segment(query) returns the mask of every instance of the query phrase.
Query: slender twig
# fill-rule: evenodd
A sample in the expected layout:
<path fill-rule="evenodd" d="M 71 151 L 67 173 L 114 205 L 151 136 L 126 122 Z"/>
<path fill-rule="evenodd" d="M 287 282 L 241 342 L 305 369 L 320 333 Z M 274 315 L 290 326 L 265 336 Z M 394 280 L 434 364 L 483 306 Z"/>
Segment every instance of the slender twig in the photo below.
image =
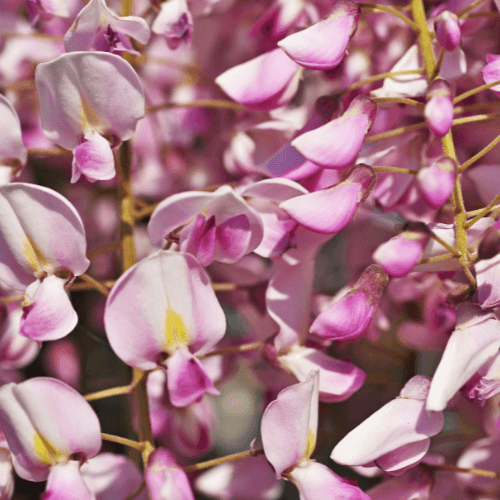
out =
<path fill-rule="evenodd" d="M 419 172 L 415 170 L 404 168 L 395 167 L 383 166 L 374 166 L 373 168 L 375 172 L 388 172 L 406 174 L 414 175 L 418 175 Z"/>
<path fill-rule="evenodd" d="M 425 107 L 425 103 L 417 101 L 412 99 L 399 97 L 373 97 L 372 100 L 377 103 L 394 103 L 405 104 L 417 107 L 424 109 Z"/>
<path fill-rule="evenodd" d="M 91 259 L 97 256 L 113 251 L 120 249 L 121 245 L 121 242 L 117 242 L 88 252 L 86 256 L 90 259 Z"/>
<path fill-rule="evenodd" d="M 437 235 L 434 232 L 430 231 L 430 236 L 441 245 L 451 253 L 456 256 L 460 255 L 457 249 L 456 249 L 450 245 L 445 241 Z"/>
<path fill-rule="evenodd" d="M 100 282 L 96 280 L 96 279 L 85 273 L 82 274 L 78 277 L 90 285 L 98 291 L 104 295 L 107 296 L 109 295 L 109 289 Z"/>
<path fill-rule="evenodd" d="M 481 158 L 491 150 L 498 144 L 500 143 L 500 135 L 499 135 L 480 151 L 475 155 L 458 167 L 458 172 L 462 172 L 468 168 L 471 165 Z"/>
<path fill-rule="evenodd" d="M 454 465 L 448 464 L 435 465 L 425 464 L 425 468 L 430 468 L 436 470 L 446 470 L 455 472 L 466 473 L 474 475 L 479 476 L 490 478 L 496 478 L 494 479 L 500 478 L 500 473 L 495 473 L 497 472 L 482 469 L 466 468 L 462 468 Z"/>
<path fill-rule="evenodd" d="M 9 38 L 40 38 L 47 39 L 55 41 L 63 41 L 64 35 L 53 34 L 49 33 L 36 32 L 28 33 L 20 33 L 4 32 L 0 34 L 0 38 L 8 39 Z"/>
<path fill-rule="evenodd" d="M 24 300 L 25 296 L 23 295 L 13 295 L 15 296 L 3 297 L 5 298 L 0 298 L 0 302 L 4 303 L 5 304 L 17 302 Z"/>
<path fill-rule="evenodd" d="M 467 212 L 466 215 L 468 217 L 474 217 L 478 214 L 483 212 L 484 210 L 484 208 L 480 209 L 479 209 Z M 500 204 L 492 207 L 491 207 L 489 211 L 494 211 L 500 209 Z"/>
<path fill-rule="evenodd" d="M 71 151 L 59 148 L 47 149 L 41 148 L 37 148 L 39 149 L 28 149 L 28 154 L 34 156 L 72 156 L 72 152 Z"/>
<path fill-rule="evenodd" d="M 470 14 L 466 17 L 470 19 L 477 18 L 500 18 L 500 13 L 496 12 L 483 12 L 481 13 L 474 13 Z"/>
<path fill-rule="evenodd" d="M 454 98 L 453 103 L 455 105 L 465 99 L 471 96 L 495 86 L 500 85 L 500 80 L 495 80 L 497 81 L 491 82 L 492 83 L 482 85 L 457 96 Z"/>
<path fill-rule="evenodd" d="M 164 110 L 187 107 L 198 108 L 216 108 L 229 109 L 239 111 L 247 109 L 245 106 L 236 102 L 227 100 L 205 99 L 194 101 L 181 103 L 169 102 L 154 106 L 148 107 L 146 110 L 146 114 L 150 114 L 156 112 Z"/>
<path fill-rule="evenodd" d="M 75 283 L 71 285 L 68 289 L 70 291 L 81 291 L 94 290 L 95 288 L 92 284 L 84 282 L 78 282 L 80 283 Z M 99 282 L 108 289 L 112 288 L 115 282 L 115 280 L 107 280 Z"/>
<path fill-rule="evenodd" d="M 473 2 L 468 6 L 457 13 L 457 17 L 461 18 L 462 17 L 479 5 L 485 1 L 486 0 L 476 0 Z"/>
<path fill-rule="evenodd" d="M 198 359 L 202 359 L 213 356 L 220 355 L 232 354 L 242 352 L 253 350 L 261 349 L 265 346 L 263 342 L 254 342 L 252 343 L 244 344 L 230 347 L 217 350 L 209 352 L 205 354 L 198 356 L 197 355 Z"/>
<path fill-rule="evenodd" d="M 494 113 L 490 114 L 482 114 L 465 117 L 458 118 L 453 120 L 453 126 L 457 125 L 475 122 L 489 120 L 493 119 L 500 118 L 500 113 Z"/>
<path fill-rule="evenodd" d="M 454 115 L 455 115 L 470 111 L 474 111 L 478 109 L 487 108 L 491 108 L 500 107 L 500 102 L 483 102 L 481 103 L 477 103 L 469 105 L 461 106 L 456 106 L 454 109 Z"/>
<path fill-rule="evenodd" d="M 408 70 L 396 71 L 384 73 L 379 74 L 356 83 L 342 90 L 340 94 L 345 94 L 351 91 L 368 84 L 381 80 L 388 78 L 393 78 L 398 76 L 411 75 L 420 75 L 424 73 L 424 69 L 416 69 L 414 70 Z"/>
<path fill-rule="evenodd" d="M 441 48 L 433 73 L 431 77 L 431 82 L 436 79 L 439 74 L 444 57 L 445 53 L 445 49 Z"/>
<path fill-rule="evenodd" d="M 258 449 L 254 450 L 249 450 L 218 458 L 214 459 L 188 466 L 184 467 L 183 469 L 186 473 L 205 469 L 217 465 L 224 463 L 242 459 L 245 458 L 259 455 L 264 453 L 264 449 Z"/>
<path fill-rule="evenodd" d="M 408 25 L 413 30 L 417 32 L 419 31 L 419 26 L 409 18 L 403 14 L 398 10 L 390 6 L 377 4 L 363 3 L 358 3 L 361 9 L 370 11 L 379 12 L 377 11 L 390 13 L 394 15 L 400 19 Z"/>
<path fill-rule="evenodd" d="M 146 372 L 142 372 L 139 376 L 135 376 L 130 384 L 123 386 L 107 389 L 92 393 L 84 396 L 87 401 L 97 400 L 115 396 L 128 394 L 132 393 L 137 386 L 145 377 Z"/>
<path fill-rule="evenodd" d="M 421 122 L 416 124 L 404 126 L 381 133 L 365 137 L 365 142 L 372 142 L 377 141 L 383 139 L 389 138 L 408 132 L 421 129 L 427 126 L 425 122 Z"/>
<path fill-rule="evenodd" d="M 488 212 L 492 210 L 492 209 L 500 200 L 500 193 L 493 198 L 493 199 L 483 210 L 472 219 L 468 221 L 465 225 L 465 228 L 468 229 L 474 224 L 483 218 Z"/>
<path fill-rule="evenodd" d="M 415 265 L 427 264 L 428 263 L 439 262 L 449 260 L 457 259 L 459 255 L 455 255 L 451 253 L 448 253 L 444 254 L 422 259 Z"/>
<path fill-rule="evenodd" d="M 118 436 L 102 433 L 101 435 L 102 439 L 108 441 L 113 442 L 127 446 L 137 450 L 141 452 L 145 449 L 145 443 L 132 440 Z"/>

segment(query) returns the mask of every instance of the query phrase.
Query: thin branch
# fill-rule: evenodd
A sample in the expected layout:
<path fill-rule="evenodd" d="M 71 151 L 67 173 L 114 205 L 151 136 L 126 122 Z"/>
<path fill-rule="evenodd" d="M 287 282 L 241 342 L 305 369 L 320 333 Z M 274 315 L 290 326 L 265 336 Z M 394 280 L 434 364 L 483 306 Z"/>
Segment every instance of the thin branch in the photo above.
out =
<path fill-rule="evenodd" d="M 374 166 L 373 169 L 377 172 L 388 172 L 406 174 L 414 175 L 418 175 L 419 172 L 415 170 L 404 168 L 395 167 L 383 166 Z"/>
<path fill-rule="evenodd" d="M 421 122 L 416 124 L 405 126 L 390 130 L 382 133 L 369 136 L 366 137 L 364 142 L 372 142 L 377 141 L 383 139 L 389 138 L 408 132 L 421 129 L 427 126 L 425 122 Z"/>
<path fill-rule="evenodd" d="M 486 84 L 483 85 L 470 90 L 462 94 L 461 94 L 454 98 L 453 103 L 454 105 L 471 96 L 495 86 L 500 85 L 500 80 L 499 80 Z"/>
<path fill-rule="evenodd" d="M 489 120 L 497 118 L 500 118 L 500 113 L 492 113 L 490 114 L 482 114 L 459 118 L 453 120 L 453 126 L 457 125 L 475 122 Z"/>
<path fill-rule="evenodd" d="M 88 401 L 103 399 L 119 395 L 129 394 L 132 393 L 145 376 L 146 372 L 142 372 L 139 374 L 134 373 L 134 377 L 132 381 L 129 385 L 111 388 L 92 393 L 83 397 Z"/>
<path fill-rule="evenodd" d="M 431 231 L 430 230 L 430 234 L 432 238 L 451 253 L 456 256 L 460 256 L 460 254 L 457 249 L 456 249 L 450 245 L 445 241 L 433 232 Z"/>
<path fill-rule="evenodd" d="M 461 18 L 462 17 L 463 17 L 469 12 L 479 5 L 485 1 L 486 0 L 476 0 L 473 2 L 468 6 L 457 13 L 457 17 Z"/>
<path fill-rule="evenodd" d="M 425 468 L 430 468 L 436 470 L 446 470 L 455 472 L 466 473 L 478 476 L 497 479 L 500 478 L 500 473 L 495 473 L 497 472 L 482 469 L 464 468 L 458 467 L 454 465 L 449 464 L 435 465 L 425 464 Z"/>
<path fill-rule="evenodd" d="M 377 81 L 382 80 L 386 78 L 393 78 L 398 76 L 411 75 L 420 75 L 424 73 L 424 69 L 418 69 L 414 70 L 405 70 L 392 72 L 382 73 L 366 79 L 352 85 L 341 91 L 340 95 L 345 94 L 351 91 L 368 84 Z"/>
<path fill-rule="evenodd" d="M 416 265 L 418 265 L 436 262 L 441 262 L 443 261 L 456 259 L 459 257 L 458 256 L 451 253 L 447 253 L 445 254 L 444 254 L 428 258 L 422 259 L 418 262 L 417 263 Z"/>
<path fill-rule="evenodd" d="M 461 106 L 456 106 L 454 109 L 454 113 L 455 115 L 470 111 L 474 111 L 478 109 L 487 108 L 491 108 L 500 107 L 500 102 L 484 102 L 482 103 L 477 103 L 469 105 Z"/>
<path fill-rule="evenodd" d="M 102 433 L 101 434 L 102 439 L 108 441 L 113 442 L 127 446 L 137 450 L 137 451 L 142 452 L 145 447 L 145 443 L 132 440 L 118 436 Z"/>
<path fill-rule="evenodd" d="M 112 244 L 87 252 L 87 258 L 91 259 L 95 257 L 109 252 L 118 250 L 121 246 L 121 242 L 117 242 Z"/>
<path fill-rule="evenodd" d="M 109 296 L 109 289 L 107 288 L 101 283 L 94 278 L 89 275 L 85 273 L 82 274 L 78 277 L 90 285 L 98 291 L 105 296 Z"/>
<path fill-rule="evenodd" d="M 421 102 L 411 99 L 407 98 L 387 97 L 376 97 L 372 98 L 372 100 L 377 103 L 394 103 L 405 104 L 417 107 L 423 109 L 425 108 L 425 103 Z"/>
<path fill-rule="evenodd" d="M 207 353 L 196 357 L 199 359 L 202 359 L 213 356 L 220 355 L 232 354 L 242 352 L 253 350 L 261 349 L 265 346 L 263 342 L 254 342 L 252 343 L 244 344 L 226 348 L 213 351 Z"/>
<path fill-rule="evenodd" d="M 81 291 L 94 290 L 95 288 L 92 284 L 84 282 L 80 282 L 78 283 L 74 283 L 67 289 L 70 291 Z M 101 281 L 100 283 L 105 287 L 111 289 L 115 282 L 115 280 L 107 280 L 105 281 Z"/>
<path fill-rule="evenodd" d="M 187 473 L 204 469 L 217 465 L 224 463 L 242 459 L 247 457 L 256 456 L 264 453 L 264 449 L 259 449 L 255 450 L 249 450 L 218 458 L 188 466 L 184 467 L 183 470 Z"/>
<path fill-rule="evenodd" d="M 467 212 L 466 215 L 468 217 L 473 217 L 480 213 L 484 212 L 484 208 L 481 209 L 479 209 L 472 211 Z M 498 209 L 500 209 L 500 204 L 492 207 L 491 207 L 489 211 L 494 211 Z"/>
<path fill-rule="evenodd" d="M 460 173 L 467 169 L 471 165 L 481 158 L 491 150 L 498 144 L 500 143 L 500 135 L 499 135 L 480 151 L 475 155 L 458 167 L 458 172 Z"/>
<path fill-rule="evenodd" d="M 34 156 L 72 156 L 72 152 L 71 151 L 60 148 L 47 149 L 41 148 L 37 148 L 39 149 L 28 149 L 28 154 Z"/>
<path fill-rule="evenodd" d="M 407 24 L 413 30 L 417 32 L 419 31 L 419 27 L 409 18 L 403 14 L 398 10 L 392 7 L 386 5 L 363 3 L 357 3 L 363 10 L 367 10 L 375 12 L 385 12 L 393 14 Z"/>
<path fill-rule="evenodd" d="M 229 109 L 239 111 L 247 109 L 245 106 L 236 102 L 227 100 L 206 99 L 200 100 L 182 103 L 169 102 L 154 106 L 148 107 L 146 110 L 146 114 L 150 114 L 156 112 L 164 110 L 187 107 L 196 108 L 216 108 Z"/>
<path fill-rule="evenodd" d="M 472 219 L 468 221 L 465 225 L 465 228 L 468 229 L 474 224 L 483 218 L 500 200 L 500 193 L 494 197 L 494 198 L 483 210 Z"/>

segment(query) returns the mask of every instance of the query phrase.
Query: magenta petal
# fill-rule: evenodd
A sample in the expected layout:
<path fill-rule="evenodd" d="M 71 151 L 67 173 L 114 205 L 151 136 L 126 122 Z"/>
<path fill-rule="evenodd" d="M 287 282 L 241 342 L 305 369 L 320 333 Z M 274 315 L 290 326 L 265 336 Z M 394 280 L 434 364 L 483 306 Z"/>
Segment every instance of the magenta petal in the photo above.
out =
<path fill-rule="evenodd" d="M 482 73 L 485 83 L 488 84 L 492 83 L 500 79 L 500 57 L 495 55 L 488 55 L 486 56 L 488 64 L 482 69 Z M 497 85 L 489 89 L 495 92 L 500 92 L 500 85 Z"/>
<path fill-rule="evenodd" d="M 341 478 L 325 465 L 315 462 L 311 462 L 307 466 L 301 467 L 296 467 L 287 475 L 290 479 L 297 487 L 299 491 L 301 500 L 370 500 L 370 497 L 359 488 Z"/>
<path fill-rule="evenodd" d="M 293 466 L 304 459 L 308 459 L 314 450 L 316 439 L 318 415 L 318 372 L 312 372 L 306 381 L 286 388 L 279 393 L 277 399 L 269 404 L 264 413 L 261 424 L 262 443 L 266 457 L 274 468 L 278 479 L 286 469 Z"/>
<path fill-rule="evenodd" d="M 344 169 L 354 161 L 361 149 L 366 135 L 372 124 L 376 114 L 377 106 L 372 100 L 362 94 L 353 100 L 344 115 L 320 127 L 299 136 L 292 141 L 292 145 L 307 159 L 326 168 Z"/>
<path fill-rule="evenodd" d="M 297 90 L 299 71 L 299 65 L 289 58 L 281 48 L 277 48 L 269 52 L 261 55 L 245 63 L 236 66 L 228 70 L 216 78 L 215 82 L 234 100 L 254 109 L 269 110 L 286 104 L 293 96 Z"/>
<path fill-rule="evenodd" d="M 434 481 L 430 474 L 424 471 L 420 468 L 413 468 L 405 474 L 399 477 L 395 477 L 384 481 L 366 492 L 372 500 L 429 500 Z"/>
<path fill-rule="evenodd" d="M 234 263 L 246 254 L 252 236 L 250 222 L 248 218 L 245 214 L 240 214 L 225 221 L 216 228 L 216 248 L 215 252 L 218 261 L 226 263 Z"/>
<path fill-rule="evenodd" d="M 216 234 L 215 217 L 213 216 L 207 220 L 203 215 L 199 214 L 196 218 L 192 225 L 188 225 L 179 232 L 179 246 L 182 251 L 191 253 L 196 256 L 202 266 L 207 266 L 213 261 L 215 248 Z M 187 232 L 187 239 L 183 236 Z"/>
<path fill-rule="evenodd" d="M 446 10 L 439 14 L 435 22 L 436 37 L 439 44 L 447 51 L 452 51 L 457 47 L 460 42 L 461 36 L 460 21 L 456 14 L 450 11 Z"/>
<path fill-rule="evenodd" d="M 78 461 L 74 460 L 68 461 L 70 462 L 58 464 L 52 467 L 47 482 L 46 490 L 40 497 L 41 500 L 95 500 L 95 496 L 86 485 L 80 472 L 80 465 Z"/>
<path fill-rule="evenodd" d="M 75 177 L 80 177 L 80 173 L 84 175 L 89 181 L 104 180 L 113 178 L 116 174 L 113 153 L 110 145 L 108 141 L 98 133 L 94 133 L 89 140 L 85 140 L 75 148 L 73 152 L 78 174 L 73 173 L 72 182 L 76 182 Z"/>
<path fill-rule="evenodd" d="M 326 19 L 317 23 L 306 29 L 293 34 L 281 40 L 278 44 L 289 56 L 299 64 L 310 69 L 323 70 L 333 69 L 341 62 L 346 52 L 347 46 L 356 29 L 359 16 L 359 7 L 354 3 L 347 0 L 342 0 L 336 3 L 330 16 Z M 331 37 L 334 32 L 336 37 Z"/>
<path fill-rule="evenodd" d="M 151 500 L 194 500 L 194 496 L 187 475 L 175 461 L 174 456 L 168 451 L 162 448 L 158 448 L 150 455 L 147 467 L 145 471 L 145 479 L 147 487 Z"/>
<path fill-rule="evenodd" d="M 407 275 L 419 261 L 423 251 L 423 246 L 420 238 L 414 237 L 413 233 L 407 233 L 405 232 L 393 238 L 379 246 L 373 255 L 374 261 L 381 266 L 388 275 L 394 277 L 402 277 Z"/>
<path fill-rule="evenodd" d="M 64 288 L 65 282 L 66 281 L 53 275 L 44 279 L 41 283 L 37 281 L 33 283 L 27 288 L 26 292 L 20 331 L 23 336 L 39 342 L 59 339 L 66 336 L 74 329 L 78 322 L 78 317 Z"/>
<path fill-rule="evenodd" d="M 433 208 L 438 208 L 442 206 L 451 195 L 455 181 L 456 173 L 457 169 L 456 162 L 452 159 L 448 157 L 444 157 L 431 165 L 420 170 L 417 177 L 420 190 L 426 202 Z"/>
<path fill-rule="evenodd" d="M 477 293 L 479 302 L 483 310 L 497 307 L 500 303 L 500 253 L 492 258 L 478 261 L 475 265 L 476 275 L 478 287 Z"/>
<path fill-rule="evenodd" d="M 282 488 L 281 482 L 276 479 L 274 471 L 264 456 L 260 455 L 216 466 L 198 476 L 195 481 L 195 488 L 204 495 L 210 496 L 222 500 L 231 500 L 235 499 L 242 500 L 275 500 L 281 496 Z"/>
<path fill-rule="evenodd" d="M 375 309 L 373 305 L 368 303 L 367 299 L 364 293 L 348 293 L 343 297 L 318 316 L 312 325 L 310 331 L 325 338 L 337 340 L 351 339 L 359 336 L 367 329 L 371 322 Z"/>
<path fill-rule="evenodd" d="M 175 406 L 180 407 L 184 407 L 197 401 L 207 392 L 214 395 L 220 395 L 220 392 L 214 386 L 212 381 L 205 371 L 200 361 L 186 349 L 177 349 L 166 361 L 167 370 L 168 370 L 167 382 L 169 393 L 171 403 Z"/>
<path fill-rule="evenodd" d="M 326 234 L 333 234 L 344 228 L 352 218 L 357 210 L 361 190 L 359 185 L 351 183 L 343 183 L 330 189 L 322 191 L 318 191 L 288 200 L 280 205 L 293 219 L 311 230 Z"/>

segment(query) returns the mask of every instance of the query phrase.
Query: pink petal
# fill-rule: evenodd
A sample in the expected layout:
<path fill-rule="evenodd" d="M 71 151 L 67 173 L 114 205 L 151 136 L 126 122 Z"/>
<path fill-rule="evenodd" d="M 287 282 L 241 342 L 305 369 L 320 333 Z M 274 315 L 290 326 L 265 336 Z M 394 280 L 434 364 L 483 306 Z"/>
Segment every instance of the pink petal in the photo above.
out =
<path fill-rule="evenodd" d="M 157 448 L 150 456 L 145 473 L 145 479 L 147 487 L 151 500 L 194 500 L 194 496 L 187 476 L 180 466 L 177 465 L 173 456 L 170 452 L 162 448 Z"/>
<path fill-rule="evenodd" d="M 116 174 L 113 154 L 109 142 L 98 133 L 94 133 L 89 140 L 85 140 L 75 148 L 73 152 L 74 157 L 73 166 L 72 183 L 76 182 L 82 173 L 90 182 L 98 180 L 105 180 L 113 178 Z"/>
<path fill-rule="evenodd" d="M 373 260 L 380 265 L 389 276 L 396 277 L 402 277 L 407 275 L 414 267 L 421 257 L 423 250 L 422 236 L 414 233 L 404 232 L 379 246 L 373 255 Z"/>
<path fill-rule="evenodd" d="M 86 256 L 86 237 L 82 221 L 75 208 L 62 196 L 53 190 L 35 185 L 20 183 L 14 183 L 0 187 L 0 253 L 2 257 L 0 261 L 0 278 L 6 285 L 22 291 L 40 275 L 53 273 L 57 270 L 68 270 L 77 276 L 85 272 L 90 263 Z"/>
<path fill-rule="evenodd" d="M 116 32 L 132 37 L 142 44 L 147 44 L 150 37 L 150 29 L 144 19 L 136 16 L 118 17 L 107 6 L 104 0 L 91 0 L 81 10 L 70 28 L 64 38 L 64 44 L 66 52 L 82 51 L 86 51 L 90 50 L 95 41 L 97 33 L 109 23 Z"/>
<path fill-rule="evenodd" d="M 25 165 L 27 158 L 27 150 L 23 143 L 22 139 L 21 124 L 18 116 L 12 104 L 2 95 L 0 96 L 0 165 L 4 165 L 12 168 L 11 178 Z"/>
<path fill-rule="evenodd" d="M 360 95 L 353 100 L 344 115 L 318 128 L 300 135 L 292 141 L 292 145 L 307 159 L 317 164 L 327 168 L 343 169 L 352 163 L 360 151 L 366 135 L 372 124 L 377 111 L 377 106 L 370 98 Z"/>
<path fill-rule="evenodd" d="M 309 374 L 313 371 L 319 371 L 319 397 L 320 401 L 330 403 L 343 401 L 347 399 L 355 392 L 361 388 L 364 383 L 366 376 L 365 372 L 358 368 L 350 362 L 333 358 L 322 352 L 317 349 L 295 346 L 287 353 L 278 357 L 278 362 L 286 371 L 290 372 L 301 382 L 305 382 Z"/>
<path fill-rule="evenodd" d="M 348 0 L 343 0 L 336 3 L 330 16 L 325 20 L 321 21 L 306 29 L 291 35 L 281 40 L 278 44 L 291 58 L 299 64 L 310 69 L 327 70 L 335 68 L 342 60 L 346 52 L 347 46 L 356 29 L 359 16 L 359 7 Z M 335 33 L 335 37 L 331 37 L 332 33 Z"/>
<path fill-rule="evenodd" d="M 226 263 L 233 263 L 237 261 L 247 253 L 252 236 L 249 218 L 244 213 L 225 220 L 222 224 L 218 225 L 216 229 L 216 241 L 215 256 L 218 261 Z"/>
<path fill-rule="evenodd" d="M 432 84 L 427 94 L 427 101 L 424 112 L 427 125 L 432 132 L 438 137 L 442 137 L 448 133 L 451 128 L 454 116 L 452 96 L 451 90 L 449 85 L 445 80 L 437 79 Z"/>
<path fill-rule="evenodd" d="M 184 407 L 200 400 L 203 395 L 207 392 L 213 395 L 220 395 L 220 393 L 215 387 L 212 381 L 205 371 L 200 361 L 186 349 L 176 349 L 176 351 L 167 359 L 166 364 L 168 372 L 167 381 L 171 404 L 178 407 Z"/>
<path fill-rule="evenodd" d="M 199 213 L 193 223 L 183 228 L 179 233 L 179 248 L 184 252 L 191 253 L 196 256 L 202 266 L 207 266 L 213 261 L 214 257 L 216 238 L 215 216 L 211 216 L 207 221 L 204 216 Z"/>
<path fill-rule="evenodd" d="M 69 334 L 76 326 L 78 322 L 78 317 L 64 288 L 66 281 L 55 276 L 49 276 L 40 283 L 38 280 L 33 283 L 26 289 L 25 300 L 23 304 L 23 314 L 21 321 L 20 333 L 26 337 L 39 342 L 59 339 Z"/>
<path fill-rule="evenodd" d="M 401 475 L 409 468 L 413 467 L 419 463 L 428 452 L 430 445 L 430 439 L 429 438 L 417 442 L 409 443 L 378 458 L 375 463 L 379 467 L 383 470 L 393 475 Z"/>
<path fill-rule="evenodd" d="M 215 81 L 232 99 L 254 109 L 269 110 L 286 104 L 294 95 L 297 89 L 299 72 L 299 65 L 289 58 L 281 48 L 277 48 L 269 52 L 261 55 L 245 63 L 235 66 L 217 77 Z"/>
<path fill-rule="evenodd" d="M 492 83 L 495 81 L 500 80 L 500 57 L 493 55 L 489 55 L 489 60 L 487 56 L 488 64 L 483 68 L 482 73 L 484 80 L 486 84 Z M 496 85 L 490 89 L 495 92 L 500 92 L 500 85 Z"/>
<path fill-rule="evenodd" d="M 384 480 L 383 482 L 370 489 L 367 493 L 372 500 L 428 500 L 433 486 L 433 478 L 427 473 L 420 468 L 414 468 L 409 470 L 402 476 Z"/>
<path fill-rule="evenodd" d="M 154 33 L 165 36 L 170 49 L 175 50 L 185 40 L 188 44 L 192 37 L 193 26 L 192 28 L 193 19 L 187 4 L 186 0 L 174 0 L 160 4 L 160 11 L 151 28 Z"/>
<path fill-rule="evenodd" d="M 420 170 L 417 177 L 421 193 L 427 203 L 434 208 L 438 208 L 442 206 L 451 195 L 455 181 L 457 167 L 454 160 L 448 157 L 444 157 L 431 165 Z"/>
<path fill-rule="evenodd" d="M 478 287 L 477 291 L 478 295 L 478 299 L 482 309 L 488 309 L 496 307 L 500 304 L 500 254 L 499 254 L 492 258 L 478 261 L 475 265 L 476 275 Z"/>
<path fill-rule="evenodd" d="M 232 500 L 236 498 L 240 500 L 276 500 L 282 495 L 282 484 L 276 479 L 274 471 L 265 457 L 261 455 L 216 466 L 197 477 L 194 484 L 196 489 L 203 494 L 223 500 Z"/>
<path fill-rule="evenodd" d="M 138 489 L 143 480 L 142 474 L 134 463 L 128 458 L 122 455 L 117 455 L 107 452 L 102 453 L 91 459 L 81 466 L 81 473 L 85 482 L 90 490 L 95 496 L 96 500 L 126 500 L 126 497 Z M 133 500 L 147 500 L 147 495 L 145 489 Z"/>
<path fill-rule="evenodd" d="M 0 387 L 0 424 L 12 452 L 13 463 L 17 473 L 23 478 L 32 481 L 42 481 L 47 478 L 50 467 L 60 460 L 65 459 L 74 454 L 80 454 L 84 460 L 93 457 L 99 452 L 101 445 L 101 431 L 99 421 L 92 408 L 79 393 L 59 380 L 42 377 L 30 379 L 19 384 L 10 383 Z"/>
<path fill-rule="evenodd" d="M 370 500 L 370 497 L 359 488 L 351 484 L 336 474 L 326 466 L 316 462 L 311 462 L 308 466 L 302 467 L 295 467 L 291 472 L 287 474 L 292 482 L 296 485 L 299 491 L 301 500 Z"/>
<path fill-rule="evenodd" d="M 48 139 L 67 149 L 73 149 L 78 146 L 82 136 L 89 132 L 115 136 L 121 141 L 128 140 L 133 136 L 137 123 L 145 115 L 145 103 L 143 89 L 137 74 L 130 64 L 120 57 L 110 53 L 98 52 L 71 52 L 60 56 L 50 62 L 37 64 L 35 77 L 40 103 L 40 110 L 43 130 Z"/>
<path fill-rule="evenodd" d="M 307 381 L 288 387 L 280 392 L 276 400 L 270 403 L 266 409 L 262 418 L 261 428 L 262 440 L 265 456 L 274 468 L 276 473 L 276 478 L 280 478 L 283 472 L 301 461 L 310 457 L 315 447 L 318 415 L 318 373 L 311 373 Z"/>
<path fill-rule="evenodd" d="M 437 41 L 446 51 L 452 51 L 457 47 L 460 42 L 461 36 L 460 22 L 457 16 L 452 11 L 445 10 L 440 13 L 435 22 L 435 28 Z"/>
<path fill-rule="evenodd" d="M 457 309 L 457 328 L 452 334 L 447 344 L 441 360 L 434 375 L 430 389 L 426 407 L 428 411 L 437 411 L 444 410 L 448 402 L 463 385 L 477 372 L 479 368 L 495 355 L 500 348 L 500 323 L 495 314 L 482 311 L 479 306 L 468 303 L 462 303 Z"/>
<path fill-rule="evenodd" d="M 440 432 L 443 426 L 444 418 L 441 412 L 429 414 L 425 408 L 425 399 L 430 383 L 429 378 L 422 376 L 416 376 L 409 381 L 401 392 L 401 397 L 389 402 L 348 434 L 337 445 L 332 452 L 331 458 L 340 464 L 349 465 L 360 465 L 369 464 L 377 460 L 381 457 L 406 445 L 424 441 Z"/>
<path fill-rule="evenodd" d="M 159 251 L 130 268 L 115 284 L 107 300 L 104 318 L 106 332 L 113 350 L 127 364 L 146 370 L 155 368 L 161 361 L 161 357 L 164 353 L 171 354 L 178 348 L 189 346 L 192 351 L 198 354 L 207 352 L 220 341 L 225 332 L 226 324 L 225 316 L 212 288 L 209 278 L 197 260 L 192 255 L 175 252 Z"/>
<path fill-rule="evenodd" d="M 95 500 L 95 497 L 86 485 L 80 472 L 80 466 L 79 461 L 71 460 L 66 463 L 57 464 L 53 466 L 49 474 L 47 482 L 46 490 L 40 497 L 41 500 Z"/>

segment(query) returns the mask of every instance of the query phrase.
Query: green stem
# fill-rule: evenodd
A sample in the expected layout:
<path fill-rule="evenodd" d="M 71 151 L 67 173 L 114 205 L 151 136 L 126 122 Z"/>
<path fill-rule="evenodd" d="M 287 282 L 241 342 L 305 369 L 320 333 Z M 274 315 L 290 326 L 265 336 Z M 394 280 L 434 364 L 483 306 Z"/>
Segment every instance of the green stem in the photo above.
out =
<path fill-rule="evenodd" d="M 186 473 L 204 469 L 221 464 L 250 457 L 259 455 L 264 453 L 264 449 L 259 449 L 255 450 L 249 450 L 218 458 L 214 459 L 188 466 L 184 467 L 183 469 Z"/>

